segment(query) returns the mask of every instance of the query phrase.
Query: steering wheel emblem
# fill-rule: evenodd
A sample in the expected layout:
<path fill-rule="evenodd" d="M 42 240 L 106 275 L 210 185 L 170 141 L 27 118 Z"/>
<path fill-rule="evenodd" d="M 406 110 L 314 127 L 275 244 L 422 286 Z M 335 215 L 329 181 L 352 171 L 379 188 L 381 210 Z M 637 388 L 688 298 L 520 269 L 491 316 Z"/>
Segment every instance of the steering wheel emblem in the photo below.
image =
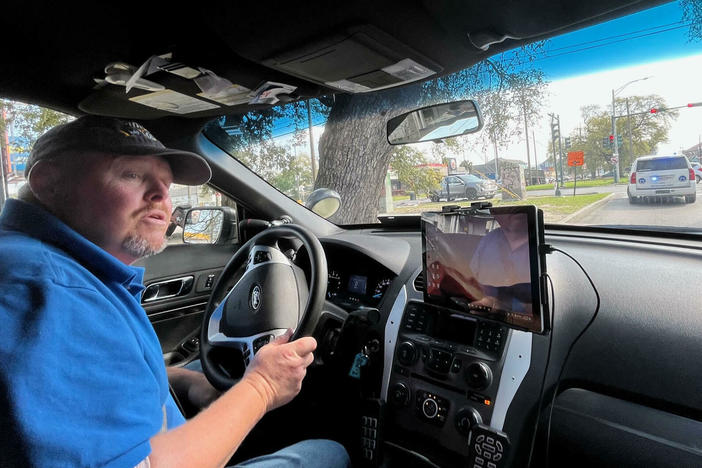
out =
<path fill-rule="evenodd" d="M 262 300 L 261 296 L 262 292 L 261 287 L 256 283 L 251 290 L 249 303 L 254 312 L 257 312 L 260 307 Z"/>

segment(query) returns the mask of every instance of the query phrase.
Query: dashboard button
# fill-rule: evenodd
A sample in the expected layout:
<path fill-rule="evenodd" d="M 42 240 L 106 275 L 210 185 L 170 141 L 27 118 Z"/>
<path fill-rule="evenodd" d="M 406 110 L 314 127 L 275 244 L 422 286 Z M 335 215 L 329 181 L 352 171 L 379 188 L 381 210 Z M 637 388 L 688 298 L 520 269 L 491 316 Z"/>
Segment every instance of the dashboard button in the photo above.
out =
<path fill-rule="evenodd" d="M 427 419 L 432 419 L 437 416 L 439 409 L 438 403 L 434 399 L 430 398 L 426 398 L 422 405 L 422 412 Z"/>
<path fill-rule="evenodd" d="M 418 355 L 417 349 L 415 345 L 411 342 L 405 341 L 398 346 L 397 354 L 399 362 L 404 365 L 409 366 L 413 365 L 417 361 Z"/>

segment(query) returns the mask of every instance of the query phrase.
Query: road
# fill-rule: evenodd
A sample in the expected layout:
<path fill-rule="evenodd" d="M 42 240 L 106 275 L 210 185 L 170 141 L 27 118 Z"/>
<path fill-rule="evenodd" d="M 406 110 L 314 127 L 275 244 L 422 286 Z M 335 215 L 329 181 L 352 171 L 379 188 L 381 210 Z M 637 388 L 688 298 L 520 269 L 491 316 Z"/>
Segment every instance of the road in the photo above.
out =
<path fill-rule="evenodd" d="M 594 225 L 623 225 L 656 226 L 691 227 L 702 229 L 702 183 L 697 185 L 697 202 L 690 204 L 686 204 L 681 196 L 670 201 L 655 203 L 630 204 L 626 194 L 626 184 L 594 187 L 584 187 L 575 189 L 579 195 L 594 193 L 614 193 L 614 195 L 603 204 L 569 221 L 570 224 Z M 529 191 L 528 196 L 554 196 L 554 190 L 543 190 L 541 191 Z M 396 206 L 421 204 L 429 202 L 429 199 L 423 200 L 396 202 Z M 572 188 L 561 191 L 563 196 L 572 195 Z"/>
<path fill-rule="evenodd" d="M 576 187 L 576 194 L 580 195 L 596 193 L 626 193 L 626 185 L 620 184 L 622 185 L 613 185 L 590 187 Z M 394 206 L 398 207 L 405 206 L 415 206 L 430 202 L 429 198 L 421 198 L 417 200 L 401 200 L 394 202 Z M 555 196 L 555 189 L 550 189 L 548 190 L 543 190 L 527 191 L 527 197 L 544 196 Z M 573 195 L 573 188 L 566 188 L 561 191 L 562 196 Z M 464 199 L 460 199 L 460 201 L 467 201 Z"/>
<path fill-rule="evenodd" d="M 690 204 L 686 204 L 681 196 L 670 201 L 655 203 L 645 203 L 633 205 L 629 203 L 626 193 L 626 186 L 621 186 L 616 186 L 615 195 L 604 204 L 570 221 L 575 224 L 594 225 L 637 225 L 660 226 L 689 227 L 702 228 L 702 184 L 697 184 L 697 202 Z M 623 191 L 617 190 L 622 187 Z"/>

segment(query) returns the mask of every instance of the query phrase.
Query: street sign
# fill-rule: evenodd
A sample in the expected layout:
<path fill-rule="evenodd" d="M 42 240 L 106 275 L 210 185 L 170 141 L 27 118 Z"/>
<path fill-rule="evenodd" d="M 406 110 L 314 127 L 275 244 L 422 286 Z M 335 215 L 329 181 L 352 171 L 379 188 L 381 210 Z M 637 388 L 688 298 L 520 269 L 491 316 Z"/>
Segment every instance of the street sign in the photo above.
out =
<path fill-rule="evenodd" d="M 616 164 L 618 162 L 618 158 L 616 157 L 612 157 L 610 160 L 612 164 Z"/>
<path fill-rule="evenodd" d="M 568 166 L 582 166 L 584 163 L 584 152 L 582 151 L 567 152 L 567 162 Z"/>

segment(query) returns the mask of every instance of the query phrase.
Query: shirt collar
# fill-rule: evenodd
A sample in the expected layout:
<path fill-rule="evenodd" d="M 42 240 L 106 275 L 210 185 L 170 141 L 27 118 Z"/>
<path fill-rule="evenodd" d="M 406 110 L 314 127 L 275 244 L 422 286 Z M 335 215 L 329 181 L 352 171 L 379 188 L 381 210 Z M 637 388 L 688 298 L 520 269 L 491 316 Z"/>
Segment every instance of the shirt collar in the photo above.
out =
<path fill-rule="evenodd" d="M 59 248 L 71 256 L 103 281 L 115 281 L 124 285 L 134 296 L 143 289 L 143 279 L 144 269 L 140 267 L 133 267 L 125 264 L 98 246 L 82 236 L 45 209 L 39 205 L 14 199 L 8 199 L 5 204 L 0 215 L 0 229 L 21 232 L 31 237 Z"/>

